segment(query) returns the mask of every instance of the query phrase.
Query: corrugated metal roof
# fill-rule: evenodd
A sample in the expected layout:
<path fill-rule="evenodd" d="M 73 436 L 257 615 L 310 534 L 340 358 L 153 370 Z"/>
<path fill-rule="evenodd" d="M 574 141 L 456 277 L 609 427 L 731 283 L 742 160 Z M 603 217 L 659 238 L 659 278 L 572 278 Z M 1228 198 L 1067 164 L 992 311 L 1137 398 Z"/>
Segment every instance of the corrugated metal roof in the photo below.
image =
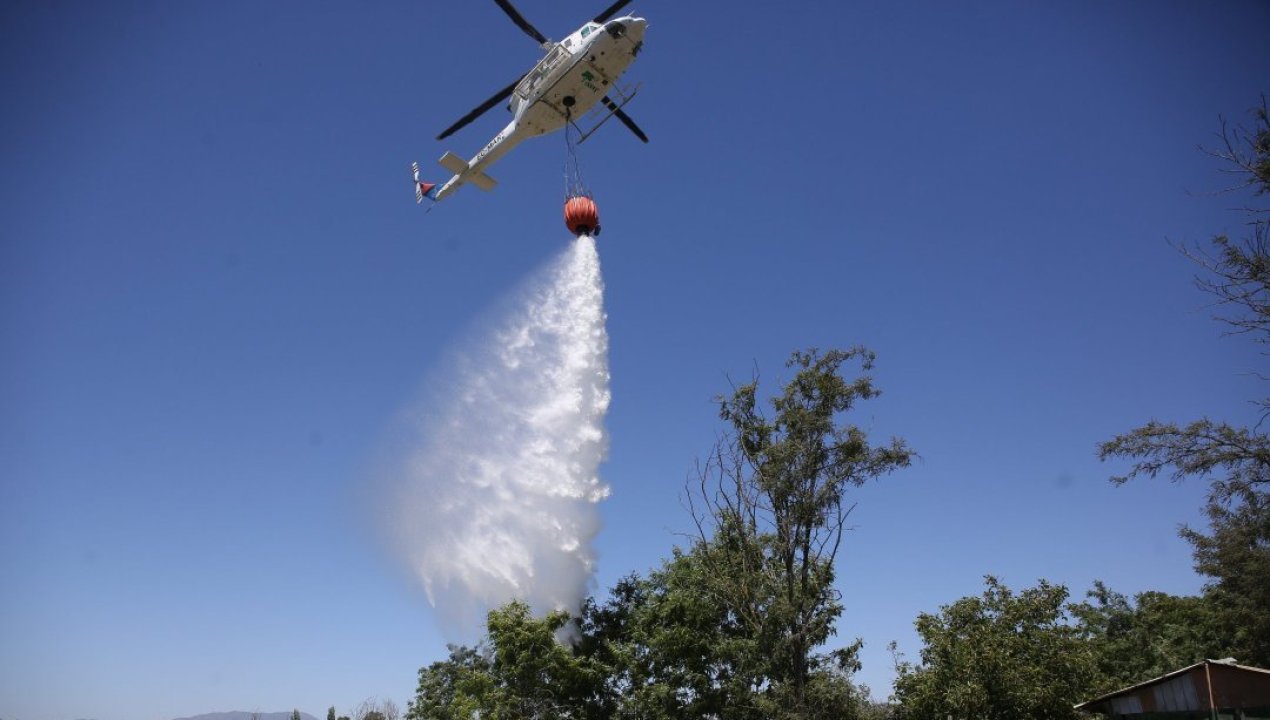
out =
<path fill-rule="evenodd" d="M 1155 701 L 1156 711 L 1176 711 L 1207 708 L 1207 698 L 1198 696 L 1199 689 L 1190 680 L 1189 673 L 1204 666 L 1218 666 L 1246 671 L 1263 676 L 1270 684 L 1270 670 L 1248 666 L 1240 665 L 1231 658 L 1217 660 L 1207 659 L 1186 667 L 1175 670 L 1158 677 L 1112 692 L 1074 706 L 1076 710 L 1096 711 L 1093 706 L 1106 703 L 1113 714 L 1134 714 L 1143 712 L 1140 696 L 1134 695 L 1154 685 L 1151 699 Z"/>

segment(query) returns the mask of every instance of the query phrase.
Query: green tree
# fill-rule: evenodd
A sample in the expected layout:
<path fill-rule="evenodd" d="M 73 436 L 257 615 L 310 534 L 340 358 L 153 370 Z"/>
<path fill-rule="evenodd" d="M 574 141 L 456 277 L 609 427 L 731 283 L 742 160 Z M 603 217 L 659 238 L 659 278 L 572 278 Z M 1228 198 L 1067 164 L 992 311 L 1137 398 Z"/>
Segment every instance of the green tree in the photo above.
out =
<path fill-rule="evenodd" d="M 656 720 L 691 717 L 723 717 L 740 720 L 792 717 L 857 718 L 867 703 L 867 688 L 856 688 L 847 673 L 825 666 L 814 668 L 805 690 L 805 706 L 801 709 L 780 705 L 786 699 L 770 682 L 770 659 L 764 655 L 762 639 L 753 636 L 729 609 L 727 599 L 709 591 L 712 566 L 703 561 L 701 545 L 690 552 L 675 550 L 673 557 L 646 578 L 631 576 L 619 582 L 604 605 L 587 604 L 579 649 L 608 671 L 599 717 Z M 850 670 L 856 667 L 853 647 L 838 654 L 851 656 Z"/>
<path fill-rule="evenodd" d="M 1185 527 L 1181 533 L 1193 544 L 1196 570 L 1210 578 L 1205 594 L 1218 611 L 1217 622 L 1229 651 L 1222 655 L 1231 655 L 1246 663 L 1270 668 L 1270 492 L 1262 491 L 1246 493 L 1240 505 L 1232 507 L 1210 501 L 1206 507 L 1212 533 L 1206 534 Z"/>
<path fill-rule="evenodd" d="M 407 704 L 406 720 L 471 720 L 474 712 L 484 707 L 486 698 L 493 693 L 494 685 L 488 653 L 481 648 L 450 645 L 448 658 L 420 669 L 415 698 Z"/>
<path fill-rule="evenodd" d="M 327 720 L 337 720 L 336 710 L 334 706 L 328 707 Z"/>
<path fill-rule="evenodd" d="M 406 716 L 409 720 L 440 719 L 468 720 L 475 713 L 493 720 L 530 720 L 538 718 L 597 718 L 596 709 L 607 673 L 606 669 L 556 639 L 572 620 L 567 612 L 558 611 L 541 618 L 533 618 L 526 603 L 515 601 L 489 613 L 487 620 L 488 639 L 481 648 L 452 647 L 450 658 L 420 670 L 415 699 L 409 704 Z"/>
<path fill-rule="evenodd" d="M 298 709 L 293 709 L 290 720 L 301 720 L 301 715 Z"/>
<path fill-rule="evenodd" d="M 1270 408 L 1270 398 L 1256 401 L 1262 409 L 1262 422 L 1253 427 L 1242 427 L 1205 418 L 1183 425 L 1153 421 L 1100 445 L 1099 458 L 1129 460 L 1129 471 L 1111 479 L 1117 485 L 1141 476 L 1155 477 L 1164 472 L 1177 482 L 1190 477 L 1206 479 L 1210 482 L 1205 508 L 1209 532 L 1184 526 L 1179 533 L 1193 545 L 1196 571 L 1210 578 L 1205 592 L 1213 602 L 1233 653 L 1244 662 L 1270 666 L 1270 439 L 1261 428 Z M 1221 235 L 1212 240 L 1212 251 L 1183 247 L 1183 252 L 1202 267 L 1197 286 L 1215 298 L 1223 313 L 1217 316 L 1231 334 L 1250 335 L 1257 343 L 1270 343 L 1270 208 L 1246 207 L 1248 235 L 1240 240 Z M 1240 182 L 1233 190 L 1251 191 L 1254 199 L 1270 194 L 1270 118 L 1264 98 L 1261 107 L 1254 111 L 1252 128 L 1221 126 L 1222 147 L 1211 153 L 1224 161 Z"/>
<path fill-rule="evenodd" d="M 846 519 L 854 506 L 848 499 L 849 489 L 908 465 L 914 455 L 901 439 L 872 447 L 865 432 L 845 419 L 857 403 L 880 395 L 869 374 L 876 355 L 860 346 L 850 350 L 794 351 L 787 364 L 796 374 L 772 400 L 770 416 L 758 403 L 758 379 L 736 388 L 731 397 L 720 399 L 720 415 L 729 427 L 699 476 L 693 512 L 698 524 L 699 542 L 679 561 L 691 563 L 710 608 L 706 614 L 724 617 L 725 646 L 737 651 L 727 676 L 755 696 L 752 702 L 767 717 L 827 717 L 826 705 L 837 705 L 851 685 L 842 681 L 858 667 L 859 642 L 827 654 L 816 651 L 834 634 L 834 623 L 842 612 L 841 598 L 834 586 L 836 557 L 840 549 Z M 858 361 L 862 373 L 851 381 L 843 376 L 844 365 Z"/>
<path fill-rule="evenodd" d="M 531 618 L 528 606 L 521 602 L 514 602 L 490 614 L 488 624 L 490 642 L 493 648 L 492 673 L 498 689 L 499 717 L 518 718 L 577 718 L 590 716 L 593 703 L 606 674 L 605 669 L 556 639 L 564 632 L 572 632 L 570 615 L 563 611 L 552 612 L 542 619 Z"/>
<path fill-rule="evenodd" d="M 858 666 L 859 641 L 831 651 L 823 651 L 842 609 L 833 571 L 850 509 L 849 489 L 909 464 L 913 454 L 900 439 L 872 447 L 865 432 L 845 420 L 857 403 L 880 394 L 867 373 L 873 367 L 873 352 L 857 349 L 795 352 L 787 363 L 796 373 L 772 401 L 770 416 L 759 404 L 757 379 L 736 389 L 729 398 L 720 398 L 720 415 L 728 427 L 689 492 L 699 536 L 646 578 L 630 577 L 617 585 L 608 604 L 587 607 L 581 650 L 612 672 L 603 692 L 613 717 L 666 718 L 694 717 L 761 718 L 851 718 L 867 703 L 867 696 L 849 680 Z M 844 365 L 859 362 L 861 375 L 848 381 L 843 375 Z"/>
<path fill-rule="evenodd" d="M 378 700 L 374 698 L 366 698 L 351 712 L 352 720 L 398 720 L 400 715 L 397 705 L 390 699 Z"/>
<path fill-rule="evenodd" d="M 718 595 L 710 591 L 710 580 L 699 553 L 675 550 L 673 557 L 646 578 L 630 577 L 617 584 L 607 605 L 588 609 L 582 646 L 612 669 L 607 689 L 613 717 L 655 720 L 688 717 L 724 717 L 742 719 L 764 717 L 755 700 L 755 690 L 762 681 L 758 642 L 747 635 Z"/>
<path fill-rule="evenodd" d="M 964 598 L 941 608 L 938 614 L 920 614 L 915 624 L 923 643 L 920 664 L 898 662 L 895 694 L 901 717 L 1001 720 L 1024 718 L 1077 718 L 1072 706 L 1086 696 L 1093 683 L 1094 659 L 1078 628 L 1070 624 L 1065 604 L 1068 594 L 1066 588 L 1043 581 L 1016 594 L 992 576 L 987 576 L 984 594 Z"/>
<path fill-rule="evenodd" d="M 660 719 L 689 717 L 766 718 L 852 718 L 867 704 L 867 695 L 849 681 L 858 664 L 859 641 L 829 652 L 820 649 L 832 635 L 842 607 L 834 583 L 834 565 L 850 505 L 848 489 L 908 464 L 913 453 L 898 439 L 878 448 L 870 445 L 865 433 L 844 419 L 857 402 L 878 396 L 868 375 L 875 357 L 867 349 L 844 350 L 795 352 L 788 363 L 795 375 L 772 401 L 770 417 L 759 405 L 757 379 L 736 389 L 719 407 L 728 430 L 705 464 L 690 495 L 699 536 L 646 577 L 631 576 L 618 583 L 606 604 L 586 604 L 578 653 L 606 673 L 593 706 L 601 717 Z M 861 377 L 844 379 L 844 366 L 855 361 L 862 367 Z"/>
<path fill-rule="evenodd" d="M 1212 601 L 1204 596 L 1176 596 L 1154 591 L 1140 593 L 1131 601 L 1125 596 L 1109 589 L 1101 582 L 1096 582 L 1085 602 L 1072 605 L 1070 609 L 1091 646 L 1097 671 L 1093 694 L 1100 694 L 1156 677 L 1206 658 L 1226 657 L 1229 653 L 1217 624 L 1217 614 Z"/>
<path fill-rule="evenodd" d="M 896 708 L 888 702 L 876 702 L 871 700 L 868 686 L 861 686 L 861 695 L 859 701 L 859 709 L 858 716 L 859 720 L 891 720 L 896 712 Z"/>

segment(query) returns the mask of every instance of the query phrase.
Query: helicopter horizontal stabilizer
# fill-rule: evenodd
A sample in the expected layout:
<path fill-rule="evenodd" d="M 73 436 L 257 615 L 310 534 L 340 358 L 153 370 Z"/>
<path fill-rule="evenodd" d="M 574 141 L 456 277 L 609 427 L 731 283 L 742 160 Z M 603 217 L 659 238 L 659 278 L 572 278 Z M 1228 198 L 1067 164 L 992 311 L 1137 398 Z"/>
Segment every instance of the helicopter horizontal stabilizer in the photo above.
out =
<path fill-rule="evenodd" d="M 465 160 L 451 152 L 447 151 L 439 160 L 440 164 L 448 170 L 454 173 L 459 182 L 453 186 L 457 188 L 459 184 L 469 182 L 486 192 L 492 190 L 496 184 L 495 180 L 487 174 L 479 172 L 469 173 L 470 166 Z"/>
<path fill-rule="evenodd" d="M 461 174 L 467 170 L 469 166 L 467 162 L 460 157 L 451 152 L 447 151 L 438 161 L 443 167 L 456 174 Z"/>
<path fill-rule="evenodd" d="M 492 177 L 484 173 L 476 173 L 467 179 L 483 191 L 491 191 L 497 183 Z"/>

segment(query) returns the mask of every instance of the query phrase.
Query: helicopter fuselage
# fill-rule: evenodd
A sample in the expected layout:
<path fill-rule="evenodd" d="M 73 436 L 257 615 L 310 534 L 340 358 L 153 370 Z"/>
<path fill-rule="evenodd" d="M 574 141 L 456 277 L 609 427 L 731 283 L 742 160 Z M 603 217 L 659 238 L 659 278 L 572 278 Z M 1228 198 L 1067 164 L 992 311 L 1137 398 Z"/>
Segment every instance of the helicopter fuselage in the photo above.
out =
<path fill-rule="evenodd" d="M 432 197 L 439 202 L 469 181 L 488 191 L 495 183 L 483 171 L 525 139 L 557 131 L 589 111 L 614 85 L 639 52 L 647 24 L 645 19 L 627 16 L 601 23 L 589 22 L 564 40 L 553 45 L 535 67 L 519 81 L 511 95 L 507 107 L 513 115 L 511 122 L 466 163 L 448 152 L 440 162 L 456 173 Z"/>

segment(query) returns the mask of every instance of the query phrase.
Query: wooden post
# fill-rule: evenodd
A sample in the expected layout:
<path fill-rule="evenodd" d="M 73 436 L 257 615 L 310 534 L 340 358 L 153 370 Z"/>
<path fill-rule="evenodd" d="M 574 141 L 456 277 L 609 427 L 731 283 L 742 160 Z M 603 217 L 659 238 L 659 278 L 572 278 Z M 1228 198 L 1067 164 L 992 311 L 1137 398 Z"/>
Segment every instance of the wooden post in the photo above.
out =
<path fill-rule="evenodd" d="M 1205 676 L 1210 713 L 1210 720 L 1218 720 L 1218 716 L 1217 709 L 1215 705 L 1209 661 L 1205 659 L 1204 664 Z"/>

